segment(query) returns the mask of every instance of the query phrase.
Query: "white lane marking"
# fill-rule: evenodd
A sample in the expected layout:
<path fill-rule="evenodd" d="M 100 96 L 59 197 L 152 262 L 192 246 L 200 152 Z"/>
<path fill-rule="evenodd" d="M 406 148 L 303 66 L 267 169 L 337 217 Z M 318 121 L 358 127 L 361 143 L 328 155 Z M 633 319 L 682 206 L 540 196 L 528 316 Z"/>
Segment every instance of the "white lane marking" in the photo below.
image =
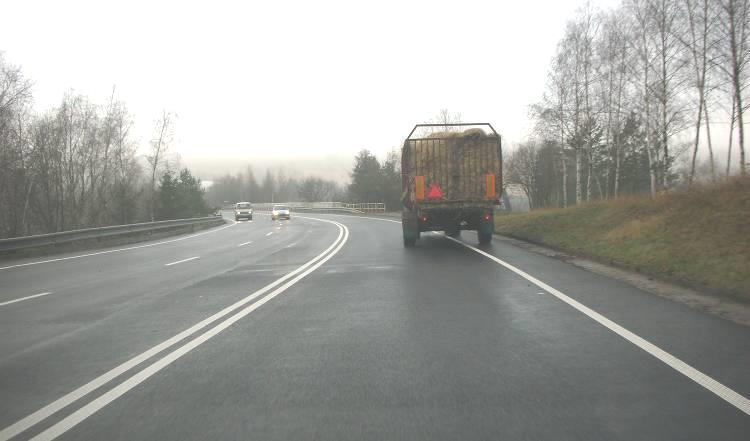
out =
<path fill-rule="evenodd" d="M 402 224 L 401 220 L 395 220 L 391 219 L 374 217 L 362 216 L 353 215 L 335 214 L 329 214 L 327 215 L 333 216 L 344 217 L 358 219 L 367 219 L 384 221 L 389 222 L 397 223 Z"/>
<path fill-rule="evenodd" d="M 35 437 L 31 440 L 52 440 L 63 434 L 107 405 L 169 365 L 173 362 L 218 334 L 277 296 L 328 261 L 343 247 L 349 236 L 348 228 L 342 224 L 336 224 L 343 229 L 344 235 L 335 248 L 316 263 L 295 277 L 262 298 L 238 312 L 189 342 L 173 351 L 89 403 Z"/>
<path fill-rule="evenodd" d="M 112 250 L 108 250 L 80 255 L 66 257 L 46 260 L 0 267 L 0 270 L 15 268 L 54 262 L 80 258 L 131 250 L 149 247 L 176 242 L 219 231 L 233 226 L 237 224 L 237 222 L 233 222 L 233 223 L 214 229 L 208 231 L 170 240 L 155 243 L 147 244 Z"/>
<path fill-rule="evenodd" d="M 253 242 L 251 241 L 247 241 L 249 242 L 245 242 L 237 245 L 239 247 L 250 244 Z"/>
<path fill-rule="evenodd" d="M 198 256 L 194 256 L 196 257 L 192 257 L 169 263 L 165 264 L 165 266 L 170 266 L 185 262 L 197 259 L 200 257 Z"/>
<path fill-rule="evenodd" d="M 274 232 L 270 232 L 265 235 L 266 237 L 272 235 L 273 233 Z"/>
<path fill-rule="evenodd" d="M 397 220 L 382 218 L 370 217 L 360 216 L 356 216 L 356 218 L 369 219 L 373 220 L 377 220 L 395 223 L 401 224 L 402 222 L 401 220 Z M 344 216 L 346 215 L 341 215 Z"/>
<path fill-rule="evenodd" d="M 490 259 L 556 297 L 567 304 L 625 339 L 716 395 L 746 414 L 750 415 L 750 400 L 714 379 L 696 369 L 669 353 L 577 301 L 516 267 L 500 259 L 493 255 L 461 241 L 448 236 L 444 237 L 480 254 L 486 258 Z"/>
<path fill-rule="evenodd" d="M 123 363 L 98 377 L 0 431 L 0 441 L 7 441 L 80 399 L 141 363 L 149 359 L 229 314 L 295 276 L 308 268 L 334 248 L 344 235 L 343 225 L 331 220 L 314 218 L 307 218 L 340 226 L 339 234 L 335 241 L 322 252 L 296 269 L 251 294 L 187 329 Z"/>
<path fill-rule="evenodd" d="M 45 292 L 41 293 L 12 300 L 0 303 L 0 306 L 3 306 L 19 302 L 26 300 L 35 298 L 48 295 L 52 293 L 50 292 Z"/>
<path fill-rule="evenodd" d="M 546 291 L 627 340 L 638 347 L 692 380 L 745 413 L 750 415 L 750 400 L 742 395 L 731 389 L 709 376 L 701 372 L 674 356 L 655 345 L 564 294 L 521 270 L 484 251 L 451 237 L 443 235 L 446 239 L 451 240 L 468 248 L 492 260 L 522 277 Z M 399 223 L 401 221 L 370 217 L 360 217 L 362 218 Z"/>

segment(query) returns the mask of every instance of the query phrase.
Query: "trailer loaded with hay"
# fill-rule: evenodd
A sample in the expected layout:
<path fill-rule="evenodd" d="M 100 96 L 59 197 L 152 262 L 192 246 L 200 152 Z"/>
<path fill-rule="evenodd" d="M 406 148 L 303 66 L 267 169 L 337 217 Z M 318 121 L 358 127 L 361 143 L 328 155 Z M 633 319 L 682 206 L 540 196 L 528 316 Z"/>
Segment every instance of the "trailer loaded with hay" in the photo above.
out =
<path fill-rule="evenodd" d="M 422 231 L 442 231 L 454 238 L 463 230 L 476 230 L 481 244 L 490 243 L 494 227 L 494 208 L 499 205 L 502 192 L 502 155 L 501 138 L 489 123 L 459 124 L 417 124 L 404 142 L 402 150 L 402 224 L 404 246 L 410 247 L 415 245 Z M 479 128 L 473 128 L 461 131 L 447 131 L 454 127 L 463 128 L 467 126 L 480 126 L 489 128 L 490 134 Z M 432 130 L 439 127 L 441 131 L 414 137 L 415 131 Z"/>

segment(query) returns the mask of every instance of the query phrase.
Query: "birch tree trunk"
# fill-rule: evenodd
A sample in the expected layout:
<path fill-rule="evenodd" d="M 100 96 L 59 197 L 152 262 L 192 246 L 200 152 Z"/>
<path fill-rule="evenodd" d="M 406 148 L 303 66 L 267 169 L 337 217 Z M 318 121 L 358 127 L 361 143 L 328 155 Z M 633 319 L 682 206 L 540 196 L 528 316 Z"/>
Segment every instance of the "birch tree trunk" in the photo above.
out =
<path fill-rule="evenodd" d="M 734 128 L 736 117 L 736 103 L 735 98 L 733 93 L 732 95 L 732 106 L 730 124 L 729 136 L 727 157 L 726 174 L 726 178 L 729 178 L 730 174 L 731 160 L 732 149 L 733 143 L 733 136 Z"/>

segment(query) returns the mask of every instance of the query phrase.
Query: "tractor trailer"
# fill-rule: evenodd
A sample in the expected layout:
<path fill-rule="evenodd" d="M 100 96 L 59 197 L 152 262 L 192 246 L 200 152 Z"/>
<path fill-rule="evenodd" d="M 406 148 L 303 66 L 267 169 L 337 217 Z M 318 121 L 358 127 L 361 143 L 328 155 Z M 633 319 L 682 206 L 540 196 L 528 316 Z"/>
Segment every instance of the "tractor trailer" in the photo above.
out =
<path fill-rule="evenodd" d="M 502 192 L 502 153 L 501 138 L 489 123 L 464 123 L 460 124 L 417 124 L 404 142 L 401 159 L 402 169 L 402 222 L 404 246 L 411 247 L 416 244 L 421 232 L 432 231 L 442 231 L 455 238 L 463 230 L 476 230 L 480 244 L 491 242 L 494 225 L 494 208 L 499 205 Z M 448 131 L 455 127 L 462 129 L 467 127 L 487 127 L 489 133 L 481 128 L 471 128 L 460 131 Z M 428 134 L 414 136 L 417 131 L 433 130 Z"/>

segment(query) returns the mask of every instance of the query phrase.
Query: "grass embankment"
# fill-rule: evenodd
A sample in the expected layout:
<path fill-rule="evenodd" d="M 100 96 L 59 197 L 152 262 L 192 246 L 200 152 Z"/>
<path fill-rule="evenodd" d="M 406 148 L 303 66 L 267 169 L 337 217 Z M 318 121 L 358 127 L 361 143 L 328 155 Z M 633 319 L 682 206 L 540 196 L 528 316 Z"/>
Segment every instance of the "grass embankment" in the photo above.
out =
<path fill-rule="evenodd" d="M 615 200 L 587 204 L 565 209 L 545 209 L 528 213 L 499 216 L 495 218 L 496 232 L 502 234 L 549 246 L 568 253 L 631 269 L 656 277 L 723 294 L 750 302 L 750 179 L 735 179 L 719 186 L 696 186 L 690 190 L 661 195 L 655 199 L 647 197 L 628 197 Z"/>

